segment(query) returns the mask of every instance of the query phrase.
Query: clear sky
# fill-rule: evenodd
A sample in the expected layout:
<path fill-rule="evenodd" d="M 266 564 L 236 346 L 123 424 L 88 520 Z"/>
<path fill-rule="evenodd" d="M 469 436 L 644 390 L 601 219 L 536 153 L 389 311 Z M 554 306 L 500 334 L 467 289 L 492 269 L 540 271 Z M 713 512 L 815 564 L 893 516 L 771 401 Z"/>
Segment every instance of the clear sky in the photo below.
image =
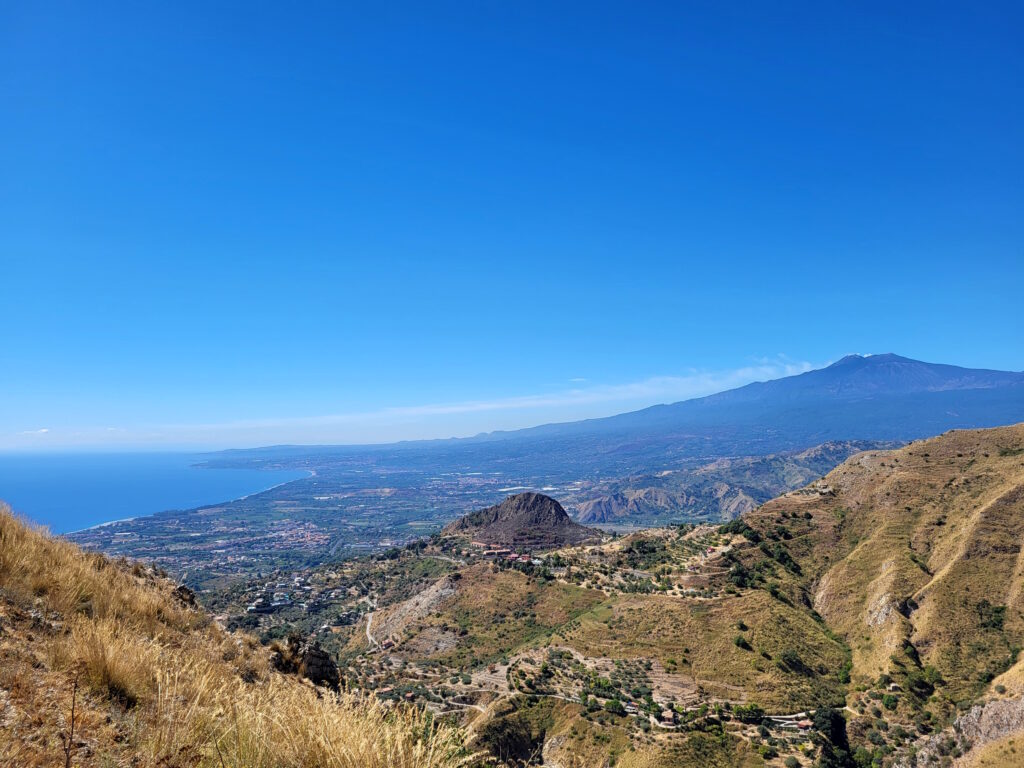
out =
<path fill-rule="evenodd" d="M 359 442 L 463 434 L 622 411 L 825 364 L 849 352 L 884 352 L 971 366 L 1024 370 L 1024 12 L 1020 3 L 278 3 L 23 3 L 0 3 L 0 449 L 254 445 L 279 442 Z"/>

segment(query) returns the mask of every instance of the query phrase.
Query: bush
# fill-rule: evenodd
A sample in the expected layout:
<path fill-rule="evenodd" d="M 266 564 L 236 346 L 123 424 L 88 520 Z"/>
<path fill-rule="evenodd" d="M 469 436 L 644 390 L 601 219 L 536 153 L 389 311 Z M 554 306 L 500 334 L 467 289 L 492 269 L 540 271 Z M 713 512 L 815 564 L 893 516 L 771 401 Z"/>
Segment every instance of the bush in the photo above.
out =
<path fill-rule="evenodd" d="M 979 617 L 980 626 L 983 628 L 1001 631 L 1004 627 L 1006 610 L 1006 606 L 994 606 L 987 600 L 983 600 L 977 604 L 977 610 Z"/>
<path fill-rule="evenodd" d="M 793 649 L 787 649 L 780 654 L 777 665 L 786 670 L 808 676 L 813 675 L 813 671 L 808 667 L 804 663 L 798 654 Z"/>
<path fill-rule="evenodd" d="M 759 706 L 753 703 L 748 705 L 740 705 L 733 708 L 733 713 L 737 719 L 744 723 L 754 724 L 758 724 L 762 723 L 765 714 L 763 709 Z"/>
<path fill-rule="evenodd" d="M 505 761 L 526 761 L 533 754 L 536 748 L 536 743 L 528 723 L 517 714 L 511 716 L 499 718 L 491 721 L 484 725 L 480 732 L 479 741 L 495 759 Z"/>
<path fill-rule="evenodd" d="M 617 715 L 625 715 L 625 710 L 624 705 L 617 699 L 609 699 L 604 706 L 604 709 L 610 713 Z"/>

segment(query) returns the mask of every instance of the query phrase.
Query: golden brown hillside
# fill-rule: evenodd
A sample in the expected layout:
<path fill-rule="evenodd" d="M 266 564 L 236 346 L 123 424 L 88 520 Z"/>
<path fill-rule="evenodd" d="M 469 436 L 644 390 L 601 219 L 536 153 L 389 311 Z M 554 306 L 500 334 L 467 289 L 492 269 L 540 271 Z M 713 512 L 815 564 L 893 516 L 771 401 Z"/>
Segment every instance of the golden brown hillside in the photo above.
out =
<path fill-rule="evenodd" d="M 1003 671 L 1012 640 L 1024 627 L 1021 598 L 1024 578 L 1024 425 L 995 430 L 954 432 L 891 452 L 868 452 L 852 458 L 810 488 L 775 499 L 744 519 L 768 537 L 781 525 L 793 537 L 785 546 L 802 567 L 812 589 L 814 606 L 832 627 L 848 637 L 853 651 L 855 676 L 872 679 L 890 670 L 890 655 L 903 653 L 905 642 L 912 643 L 924 662 L 935 665 L 959 695 L 977 694 L 994 675 Z"/>
<path fill-rule="evenodd" d="M 885 708 L 917 725 L 920 733 L 950 721 L 980 697 L 1004 699 L 1022 694 L 1018 656 L 1024 632 L 1024 424 L 999 429 L 952 432 L 890 452 L 868 452 L 855 456 L 814 485 L 776 499 L 743 518 L 762 540 L 759 550 L 788 552 L 801 572 L 798 586 L 829 626 L 847 641 L 853 653 L 851 705 L 863 713 L 879 708 L 885 695 Z"/>
<path fill-rule="evenodd" d="M 430 723 L 421 713 L 401 708 L 387 710 L 375 700 L 331 692 L 272 670 L 267 651 L 248 638 L 226 633 L 191 602 L 191 595 L 146 568 L 84 553 L 17 520 L 6 507 L 0 507 L 0 765 L 21 768 L 65 766 L 213 767 L 397 766 L 439 768 L 468 764 L 459 731 Z"/>

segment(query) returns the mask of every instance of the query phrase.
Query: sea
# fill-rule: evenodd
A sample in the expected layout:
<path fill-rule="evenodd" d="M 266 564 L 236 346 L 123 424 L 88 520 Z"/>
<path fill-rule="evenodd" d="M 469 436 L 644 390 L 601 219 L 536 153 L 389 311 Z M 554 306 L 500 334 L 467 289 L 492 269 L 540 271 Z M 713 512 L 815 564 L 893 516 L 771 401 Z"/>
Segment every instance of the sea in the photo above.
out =
<path fill-rule="evenodd" d="M 227 501 L 255 493 L 286 482 L 308 476 L 304 471 L 213 468 L 196 467 L 196 463 L 209 459 L 208 455 L 173 453 L 79 454 L 0 454 L 0 501 L 7 503 L 17 514 L 49 529 L 54 533 L 66 533 L 113 521 L 143 516 L 169 510 L 183 510 Z"/>

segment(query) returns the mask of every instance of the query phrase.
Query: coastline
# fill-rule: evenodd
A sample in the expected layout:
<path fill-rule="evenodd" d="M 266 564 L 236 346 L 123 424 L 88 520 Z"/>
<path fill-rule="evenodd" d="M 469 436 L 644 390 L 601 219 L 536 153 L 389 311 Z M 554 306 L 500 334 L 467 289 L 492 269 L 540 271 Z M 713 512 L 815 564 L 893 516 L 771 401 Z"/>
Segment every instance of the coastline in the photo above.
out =
<path fill-rule="evenodd" d="M 306 478 L 297 478 L 281 482 L 264 489 L 240 496 L 229 500 L 225 502 L 217 502 L 220 503 L 229 503 L 243 500 L 271 491 L 275 489 L 302 479 L 307 479 L 316 476 L 315 470 L 294 470 L 297 471 L 303 471 L 308 473 Z M 203 506 L 213 506 L 218 503 L 211 504 Z M 199 509 L 204 507 L 195 507 L 194 509 Z"/>
<path fill-rule="evenodd" d="M 315 470 L 305 469 L 288 471 L 299 471 L 307 473 L 305 476 L 283 481 L 261 489 L 225 500 L 212 502 L 179 510 L 169 509 L 160 510 L 155 512 L 116 519 L 57 534 L 62 537 L 69 537 L 115 525 L 137 521 L 174 511 L 178 511 L 186 513 L 205 508 L 245 500 L 301 480 L 316 476 Z M 194 469 L 223 469 L 207 467 L 193 466 Z"/>

